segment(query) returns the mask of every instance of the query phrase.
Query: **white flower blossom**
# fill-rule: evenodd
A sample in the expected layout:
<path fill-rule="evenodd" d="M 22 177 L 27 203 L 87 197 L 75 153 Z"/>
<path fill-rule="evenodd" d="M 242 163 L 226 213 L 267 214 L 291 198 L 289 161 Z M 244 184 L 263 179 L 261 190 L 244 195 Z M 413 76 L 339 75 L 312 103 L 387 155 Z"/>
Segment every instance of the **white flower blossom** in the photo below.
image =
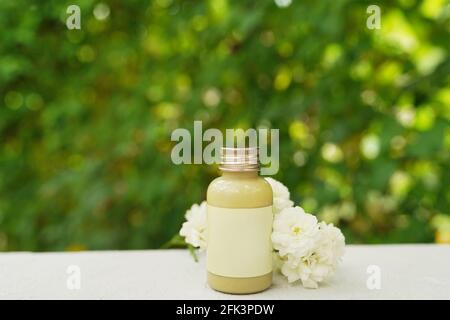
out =
<path fill-rule="evenodd" d="M 266 176 L 265 180 L 271 185 L 273 193 L 273 212 L 276 214 L 282 211 L 283 209 L 293 207 L 294 202 L 290 200 L 290 193 L 287 187 L 280 182 L 272 178 Z"/>
<path fill-rule="evenodd" d="M 299 258 L 308 254 L 316 244 L 319 239 L 319 227 L 316 217 L 310 214 L 305 213 L 303 209 L 297 206 L 298 207 L 286 208 L 274 217 L 272 240 L 274 249 L 278 251 L 280 256 L 283 257 L 289 254 Z"/>
<path fill-rule="evenodd" d="M 322 262 L 327 264 L 335 268 L 342 258 L 344 254 L 345 246 L 345 239 L 340 229 L 336 227 L 332 224 L 327 224 L 324 222 L 319 222 L 320 234 L 320 239 L 316 250 Z"/>
<path fill-rule="evenodd" d="M 324 280 L 331 275 L 332 271 L 326 264 L 320 263 L 315 252 L 307 256 L 299 258 L 289 255 L 288 258 L 283 265 L 281 270 L 282 274 L 286 276 L 289 282 L 294 282 L 301 279 L 302 285 L 306 288 L 318 288 L 318 284 Z"/>
<path fill-rule="evenodd" d="M 184 222 L 181 229 L 179 233 L 181 236 L 185 237 L 185 242 L 201 250 L 204 250 L 206 247 L 206 237 L 207 215 L 207 204 L 204 200 L 200 205 L 195 204 L 185 213 L 186 222 Z"/>
<path fill-rule="evenodd" d="M 282 274 L 286 276 L 289 282 L 301 281 L 303 286 L 307 288 L 318 288 L 319 283 L 330 277 L 335 271 L 338 264 L 343 256 L 345 244 L 345 239 L 340 230 L 332 225 L 322 222 L 317 225 L 319 229 L 318 233 L 318 237 L 313 245 L 309 248 L 309 252 L 303 255 L 288 254 L 284 257 L 281 269 Z"/>

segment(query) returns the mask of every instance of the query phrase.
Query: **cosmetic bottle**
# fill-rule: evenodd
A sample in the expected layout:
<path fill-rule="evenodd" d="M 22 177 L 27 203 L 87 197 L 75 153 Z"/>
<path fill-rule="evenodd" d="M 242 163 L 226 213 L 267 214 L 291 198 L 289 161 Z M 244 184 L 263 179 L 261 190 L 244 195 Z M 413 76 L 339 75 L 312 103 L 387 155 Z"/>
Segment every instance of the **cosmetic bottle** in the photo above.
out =
<path fill-rule="evenodd" d="M 258 292 L 266 289 L 272 284 L 272 246 L 271 237 L 273 218 L 272 206 L 273 198 L 271 187 L 265 179 L 259 176 L 258 148 L 222 148 L 220 167 L 222 176 L 211 182 L 207 192 L 207 277 L 209 286 L 218 291 L 234 294 L 245 294 Z"/>

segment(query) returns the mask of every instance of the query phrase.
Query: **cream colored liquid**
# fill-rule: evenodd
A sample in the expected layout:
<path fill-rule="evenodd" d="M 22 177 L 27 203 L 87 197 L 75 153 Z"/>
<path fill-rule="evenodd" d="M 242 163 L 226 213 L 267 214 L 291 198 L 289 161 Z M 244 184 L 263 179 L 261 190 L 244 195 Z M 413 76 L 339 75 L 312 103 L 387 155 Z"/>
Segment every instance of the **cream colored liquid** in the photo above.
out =
<path fill-rule="evenodd" d="M 260 208 L 272 206 L 273 197 L 270 185 L 262 178 L 258 176 L 257 172 L 224 172 L 222 176 L 211 182 L 207 192 L 207 199 L 208 205 L 216 207 L 240 209 L 251 208 Z M 262 275 L 258 275 L 250 277 L 231 277 L 218 275 L 208 271 L 208 283 L 214 289 L 222 292 L 238 294 L 255 293 L 266 289 L 272 284 L 272 271 Z M 251 255 L 253 252 L 242 252 L 243 255 Z M 268 234 L 262 236 L 270 238 L 270 232 L 267 230 Z M 240 250 L 240 248 L 235 248 L 232 250 Z M 229 233 L 233 233 L 232 229 Z"/>

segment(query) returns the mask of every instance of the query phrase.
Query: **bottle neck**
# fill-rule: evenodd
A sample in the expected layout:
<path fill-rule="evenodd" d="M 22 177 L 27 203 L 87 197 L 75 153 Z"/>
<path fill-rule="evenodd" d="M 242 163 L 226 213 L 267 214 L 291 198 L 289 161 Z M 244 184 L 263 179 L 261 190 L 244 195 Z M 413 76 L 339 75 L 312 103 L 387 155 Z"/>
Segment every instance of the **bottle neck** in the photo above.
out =
<path fill-rule="evenodd" d="M 222 171 L 222 177 L 226 178 L 235 179 L 247 179 L 256 178 L 259 176 L 258 171 Z"/>

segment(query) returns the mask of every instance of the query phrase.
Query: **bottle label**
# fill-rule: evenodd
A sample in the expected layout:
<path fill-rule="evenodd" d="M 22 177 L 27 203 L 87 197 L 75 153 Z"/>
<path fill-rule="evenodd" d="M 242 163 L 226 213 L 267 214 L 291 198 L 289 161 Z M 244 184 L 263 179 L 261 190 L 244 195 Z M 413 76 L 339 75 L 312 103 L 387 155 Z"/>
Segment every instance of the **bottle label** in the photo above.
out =
<path fill-rule="evenodd" d="M 273 219 L 272 206 L 257 208 L 244 208 L 240 209 L 232 208 L 224 208 L 208 205 L 207 218 L 207 270 L 216 275 L 228 277 L 255 277 L 264 275 L 272 271 L 272 245 L 271 238 Z"/>

